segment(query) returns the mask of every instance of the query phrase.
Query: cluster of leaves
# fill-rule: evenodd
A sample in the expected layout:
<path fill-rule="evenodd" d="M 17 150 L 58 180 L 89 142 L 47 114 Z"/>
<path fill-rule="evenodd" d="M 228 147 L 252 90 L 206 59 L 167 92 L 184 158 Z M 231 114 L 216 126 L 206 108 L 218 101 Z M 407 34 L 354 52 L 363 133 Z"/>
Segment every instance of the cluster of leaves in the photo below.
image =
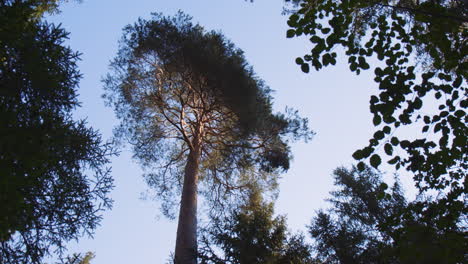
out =
<path fill-rule="evenodd" d="M 398 0 L 376 1 L 342 0 L 310 1 L 296 1 L 296 10 L 289 18 L 288 23 L 291 28 L 287 33 L 288 37 L 304 35 L 310 37 L 313 47 L 310 53 L 296 59 L 304 72 L 308 72 L 310 64 L 317 70 L 336 63 L 337 53 L 333 48 L 342 46 L 348 59 L 350 70 L 357 73 L 372 68 L 368 61 L 372 58 L 376 58 L 381 62 L 376 62 L 374 67 L 375 79 L 379 86 L 379 94 L 370 98 L 370 110 L 373 115 L 373 123 L 378 128 L 368 146 L 354 153 L 353 157 L 358 160 L 369 159 L 371 166 L 378 167 L 382 162 L 382 157 L 377 153 L 382 147 L 388 158 L 388 162 L 397 168 L 404 167 L 414 175 L 414 179 L 421 192 L 433 189 L 445 192 L 445 198 L 437 200 L 440 208 L 446 208 L 445 214 L 457 214 L 467 210 L 463 202 L 467 187 L 466 174 L 468 168 L 467 129 L 468 117 L 465 112 L 468 105 L 467 72 L 468 7 L 465 1 L 452 0 L 438 1 L 418 1 Z M 421 128 L 421 135 L 410 139 L 402 138 L 395 133 L 399 127 L 408 125 Z M 358 168 L 363 169 L 365 163 L 359 162 Z"/>
<path fill-rule="evenodd" d="M 111 202 L 107 195 L 113 185 L 106 166 L 112 153 L 110 145 L 103 143 L 98 132 L 86 126 L 85 121 L 73 121 L 72 110 L 79 105 L 77 100 L 76 87 L 81 76 L 77 69 L 78 54 L 63 46 L 67 33 L 59 27 L 42 22 L 36 18 L 38 1 L 1 1 L 0 6 L 0 201 L 2 207 L 0 214 L 0 263 L 40 263 L 43 257 L 51 253 L 51 248 L 61 252 L 65 241 L 76 239 L 84 233 L 90 234 L 100 221 L 100 211 L 110 207 Z M 93 178 L 86 175 L 93 173 Z"/>
<path fill-rule="evenodd" d="M 306 244 L 302 235 L 292 235 L 288 233 L 285 216 L 274 216 L 273 204 L 264 202 L 258 193 L 252 192 L 247 203 L 241 206 L 231 210 L 230 215 L 221 219 L 215 219 L 201 234 L 201 243 L 199 251 L 200 264 L 276 264 L 283 263 L 306 264 L 312 263 L 311 252 L 310 246 Z"/>
<path fill-rule="evenodd" d="M 420 214 L 421 207 L 424 203 L 423 196 L 412 202 L 406 200 L 397 180 L 390 188 L 383 181 L 380 174 L 367 166 L 361 171 L 354 167 L 350 170 L 343 168 L 336 169 L 334 173 L 335 184 L 339 188 L 332 193 L 331 203 L 332 207 L 327 211 L 319 211 L 312 221 L 309 230 L 314 242 L 314 256 L 319 263 L 409 263 L 463 263 L 467 261 L 465 251 L 468 244 L 466 237 L 466 226 L 462 215 L 445 225 L 440 225 L 437 220 Z M 437 207 L 429 208 L 423 206 L 427 210 L 432 211 L 433 216 L 438 216 Z"/>
<path fill-rule="evenodd" d="M 134 156 L 149 172 L 146 176 L 149 185 L 157 190 L 157 194 L 168 206 L 162 208 L 169 215 L 181 185 L 187 156 L 198 143 L 201 149 L 200 168 L 201 192 L 213 201 L 222 202 L 226 200 L 225 194 L 240 190 L 254 182 L 267 186 L 274 186 L 278 170 L 289 168 L 290 152 L 287 142 L 289 138 L 309 138 L 312 134 L 307 128 L 307 120 L 299 117 L 296 111 L 288 111 L 284 114 L 272 114 L 270 89 L 258 78 L 246 61 L 241 50 L 237 48 L 219 32 L 206 32 L 199 24 L 192 24 L 190 16 L 180 13 L 174 17 L 166 17 L 155 13 L 150 21 L 141 19 L 136 23 L 125 28 L 118 55 L 111 64 L 112 73 L 104 80 L 108 104 L 113 106 L 122 123 L 115 134 L 120 138 L 127 139 L 134 147 Z"/>

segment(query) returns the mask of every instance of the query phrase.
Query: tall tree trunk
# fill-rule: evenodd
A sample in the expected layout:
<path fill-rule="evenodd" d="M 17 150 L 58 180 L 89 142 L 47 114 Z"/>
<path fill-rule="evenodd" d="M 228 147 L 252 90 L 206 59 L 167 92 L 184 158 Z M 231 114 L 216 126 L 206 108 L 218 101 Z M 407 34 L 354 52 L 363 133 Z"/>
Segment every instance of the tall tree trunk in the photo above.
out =
<path fill-rule="evenodd" d="M 183 187 L 179 214 L 175 253 L 175 264 L 197 264 L 197 191 L 199 167 L 199 163 L 201 152 L 200 145 L 196 143 L 194 147 L 189 153 L 185 169 Z"/>

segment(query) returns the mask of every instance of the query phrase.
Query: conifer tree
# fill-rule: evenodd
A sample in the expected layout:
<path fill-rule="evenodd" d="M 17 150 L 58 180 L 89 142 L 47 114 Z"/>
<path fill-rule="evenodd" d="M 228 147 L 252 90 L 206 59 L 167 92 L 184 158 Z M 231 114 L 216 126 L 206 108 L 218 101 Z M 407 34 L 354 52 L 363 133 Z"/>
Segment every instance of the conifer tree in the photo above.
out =
<path fill-rule="evenodd" d="M 244 58 L 242 51 L 238 49 L 219 32 L 207 32 L 200 25 L 192 23 L 190 17 L 180 13 L 172 18 L 156 14 L 149 20 L 141 19 L 136 23 L 125 28 L 118 55 L 111 64 L 111 72 L 105 80 L 107 102 L 114 107 L 121 124 L 115 133 L 118 137 L 127 139 L 133 147 L 134 156 L 147 171 L 145 177 L 150 186 L 155 188 L 158 197 L 162 198 L 164 212 L 170 213 L 171 204 L 177 203 L 181 194 L 175 256 L 176 263 L 196 263 L 197 247 L 197 198 L 199 192 L 203 193 L 212 206 L 223 204 L 229 194 L 238 193 L 254 184 L 264 189 L 274 188 L 279 171 L 288 169 L 291 156 L 287 139 L 309 138 L 311 134 L 307 129 L 307 120 L 299 118 L 296 112 L 290 110 L 285 114 L 273 114 L 270 90 L 255 74 Z"/>
<path fill-rule="evenodd" d="M 210 223 L 201 233 L 201 239 L 200 254 L 201 264 L 279 264 L 283 263 L 306 264 L 310 264 L 314 263 L 311 255 L 311 247 L 305 241 L 304 237 L 300 234 L 290 234 L 287 228 L 285 216 L 274 216 L 274 204 L 264 201 L 261 194 L 254 190 L 250 194 L 247 201 L 239 206 L 230 209 L 226 216 L 218 218 L 212 218 Z"/>
<path fill-rule="evenodd" d="M 78 238 L 84 234 L 91 234 L 100 222 L 102 210 L 110 208 L 112 202 L 107 195 L 113 185 L 107 166 L 112 150 L 111 145 L 103 143 L 99 133 L 88 126 L 84 120 L 73 120 L 72 115 L 73 110 L 80 105 L 77 99 L 77 86 L 81 77 L 76 63 L 80 55 L 63 45 L 68 33 L 58 26 L 43 22 L 40 16 L 47 8 L 42 5 L 53 1 L 34 1 L 9 0 L 0 2 L 0 206 L 0 263 L 5 264 L 21 263 L 26 264 L 37 264 L 53 252 L 63 253 L 67 241 Z"/>

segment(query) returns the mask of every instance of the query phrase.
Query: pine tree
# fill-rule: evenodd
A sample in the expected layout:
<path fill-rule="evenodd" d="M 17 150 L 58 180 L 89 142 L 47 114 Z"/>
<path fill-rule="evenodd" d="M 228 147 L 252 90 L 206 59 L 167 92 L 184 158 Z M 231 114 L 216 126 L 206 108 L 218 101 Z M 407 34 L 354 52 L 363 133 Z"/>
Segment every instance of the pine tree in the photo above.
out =
<path fill-rule="evenodd" d="M 250 185 L 255 184 L 266 189 L 274 188 L 279 171 L 288 169 L 290 157 L 288 138 L 310 137 L 311 133 L 307 129 L 307 120 L 298 117 L 297 112 L 290 111 L 286 114 L 272 114 L 270 90 L 254 73 L 239 50 L 219 32 L 207 32 L 199 25 L 193 24 L 187 15 L 180 13 L 172 18 L 154 14 L 151 20 L 140 20 L 132 26 L 126 26 L 117 57 L 111 65 L 112 73 L 105 79 L 106 97 L 122 122 L 116 133 L 118 137 L 127 139 L 133 146 L 134 157 L 149 171 L 145 176 L 150 186 L 155 188 L 158 196 L 165 202 L 163 208 L 167 214 L 180 191 L 181 197 L 175 255 L 176 263 L 196 263 L 197 241 L 197 194 L 202 191 L 213 206 L 222 204 L 229 193 L 240 193 Z"/>

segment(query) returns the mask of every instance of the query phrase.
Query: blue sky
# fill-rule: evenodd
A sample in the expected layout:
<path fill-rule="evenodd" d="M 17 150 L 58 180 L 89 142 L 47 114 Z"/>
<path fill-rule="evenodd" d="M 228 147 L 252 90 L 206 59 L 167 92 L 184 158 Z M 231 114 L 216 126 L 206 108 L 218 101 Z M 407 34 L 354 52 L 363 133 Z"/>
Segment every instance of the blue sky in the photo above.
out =
<path fill-rule="evenodd" d="M 366 145 L 373 132 L 368 106 L 371 93 L 376 90 L 371 73 L 367 72 L 357 76 L 349 71 L 346 64 L 338 62 L 337 66 L 304 75 L 294 62 L 295 58 L 302 55 L 312 47 L 306 39 L 286 39 L 287 16 L 282 15 L 283 0 L 257 0 L 253 3 L 240 0 L 173 0 L 169 1 L 149 0 L 85 0 L 80 4 L 73 2 L 62 5 L 62 14 L 51 16 L 48 21 L 61 24 L 71 35 L 67 44 L 82 54 L 79 66 L 83 75 L 79 91 L 82 107 L 76 111 L 76 117 L 88 119 L 88 124 L 100 130 L 106 140 L 112 136 L 112 128 L 118 124 L 112 109 L 105 107 L 101 96 L 103 92 L 101 79 L 108 71 L 108 63 L 115 55 L 123 26 L 136 21 L 138 17 L 149 18 L 151 12 L 161 12 L 166 15 L 174 15 L 179 9 L 190 15 L 208 30 L 220 30 L 241 49 L 259 76 L 274 90 L 274 108 L 280 112 L 287 106 L 298 109 L 302 116 L 309 118 L 310 126 L 317 134 L 310 143 L 295 143 L 292 148 L 294 159 L 289 172 L 283 175 L 280 186 L 280 195 L 275 207 L 278 214 L 287 214 L 289 227 L 294 231 L 305 231 L 316 210 L 327 205 L 324 201 L 333 186 L 331 174 L 335 167 L 352 164 L 351 154 L 357 149 Z M 101 226 L 97 229 L 93 239 L 83 238 L 77 242 L 70 243 L 70 252 L 94 251 L 97 255 L 92 264 L 165 263 L 175 244 L 176 222 L 167 219 L 159 212 L 157 201 L 140 199 L 147 188 L 142 179 L 139 167 L 132 159 L 128 149 L 123 149 L 121 155 L 113 159 L 112 167 L 116 187 L 111 195 L 115 201 L 113 210 L 105 213 Z"/>

